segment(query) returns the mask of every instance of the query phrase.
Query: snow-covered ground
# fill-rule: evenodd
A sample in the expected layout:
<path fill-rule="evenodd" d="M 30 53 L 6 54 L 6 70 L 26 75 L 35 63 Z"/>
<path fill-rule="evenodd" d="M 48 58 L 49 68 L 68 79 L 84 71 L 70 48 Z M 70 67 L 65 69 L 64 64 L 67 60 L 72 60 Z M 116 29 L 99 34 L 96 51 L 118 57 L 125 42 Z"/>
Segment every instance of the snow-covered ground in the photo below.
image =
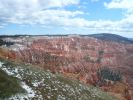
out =
<path fill-rule="evenodd" d="M 95 88 L 89 87 L 80 83 L 76 82 L 75 80 L 71 80 L 71 81 L 64 77 L 59 75 L 53 74 L 49 71 L 43 71 L 42 69 L 36 68 L 32 66 L 23 64 L 19 65 L 11 63 L 1 62 L 0 60 L 0 69 L 1 69 L 7 73 L 9 75 L 16 77 L 21 80 L 21 85 L 27 92 L 28 93 L 21 94 L 17 94 L 9 98 L 8 100 L 107 100 L 108 97 L 108 100 L 115 100 L 115 99 L 107 95 Z"/>
<path fill-rule="evenodd" d="M 22 88 L 23 88 L 28 92 L 24 94 L 17 94 L 9 98 L 9 100 L 18 100 L 16 99 L 23 100 L 29 100 L 31 98 L 35 97 L 35 91 L 31 90 L 33 89 L 29 87 L 26 83 L 22 82 L 21 83 Z"/>
<path fill-rule="evenodd" d="M 12 45 L 8 48 L 11 50 L 16 51 L 23 50 L 27 48 L 26 45 L 19 44 L 15 44 L 13 45 Z"/>
<path fill-rule="evenodd" d="M 14 95 L 8 99 L 11 100 L 18 100 L 16 99 L 23 100 L 29 100 L 27 99 L 35 97 L 35 92 L 36 91 L 32 90 L 32 88 L 28 86 L 25 82 L 21 82 L 20 85 L 21 83 L 22 88 L 26 90 L 26 93 L 24 94 L 18 94 Z M 4 63 L 0 62 L 0 68 L 4 71 L 9 75 L 14 76 L 21 80 L 22 80 L 22 78 L 20 74 L 19 75 L 18 70 L 16 67 L 14 70 L 10 70 L 12 69 L 5 67 L 7 66 L 3 66 Z M 17 74 L 16 75 L 16 73 L 17 73 Z"/>

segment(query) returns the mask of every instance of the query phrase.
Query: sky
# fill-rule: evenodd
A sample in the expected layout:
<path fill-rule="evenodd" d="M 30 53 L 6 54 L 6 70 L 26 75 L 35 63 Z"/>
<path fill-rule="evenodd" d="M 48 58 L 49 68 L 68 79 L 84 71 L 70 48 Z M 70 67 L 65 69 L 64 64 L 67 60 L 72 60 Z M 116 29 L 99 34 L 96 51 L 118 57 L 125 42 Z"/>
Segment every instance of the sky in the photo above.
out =
<path fill-rule="evenodd" d="M 121 35 L 126 37 L 133 38 L 133 0 L 0 0 L 0 35 L 25 34 L 35 35 L 56 34 L 86 34 L 105 33 L 111 33 Z"/>

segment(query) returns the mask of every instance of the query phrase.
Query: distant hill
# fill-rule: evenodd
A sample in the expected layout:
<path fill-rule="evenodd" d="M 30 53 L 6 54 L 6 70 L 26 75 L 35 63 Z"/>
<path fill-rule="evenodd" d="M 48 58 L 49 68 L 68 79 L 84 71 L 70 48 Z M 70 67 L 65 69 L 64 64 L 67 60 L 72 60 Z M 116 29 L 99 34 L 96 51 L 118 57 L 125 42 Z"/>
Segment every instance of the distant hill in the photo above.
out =
<path fill-rule="evenodd" d="M 129 40 L 133 41 L 133 38 L 129 38 Z"/>
<path fill-rule="evenodd" d="M 4 38 L 8 38 L 6 37 L 15 38 L 29 36 L 33 36 L 33 37 L 37 36 L 41 36 L 56 37 L 61 37 L 74 36 L 78 36 L 82 37 L 87 36 L 96 38 L 102 40 L 107 41 L 111 41 L 123 43 L 133 43 L 133 38 L 127 38 L 119 35 L 107 33 L 100 33 L 96 34 L 86 35 L 79 34 L 81 35 L 73 34 L 68 34 L 64 35 L 66 34 L 62 35 L 64 34 L 49 35 L 45 34 L 47 35 L 0 35 L 0 46 L 4 44 L 11 45 L 14 43 L 7 43 L 1 39 Z"/>
<path fill-rule="evenodd" d="M 133 40 L 129 39 L 125 37 L 120 36 L 115 34 L 103 33 L 99 34 L 93 34 L 88 36 L 93 37 L 101 40 L 110 41 L 118 42 L 123 43 L 133 43 Z"/>

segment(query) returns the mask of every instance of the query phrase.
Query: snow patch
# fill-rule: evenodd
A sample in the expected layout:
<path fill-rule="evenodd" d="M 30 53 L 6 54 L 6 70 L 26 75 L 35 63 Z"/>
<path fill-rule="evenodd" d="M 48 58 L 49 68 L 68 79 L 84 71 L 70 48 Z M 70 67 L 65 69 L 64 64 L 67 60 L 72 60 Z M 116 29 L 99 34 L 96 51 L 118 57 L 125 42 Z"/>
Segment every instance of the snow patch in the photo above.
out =
<path fill-rule="evenodd" d="M 31 90 L 33 89 L 29 87 L 25 82 L 21 82 L 21 84 L 22 88 L 26 90 L 26 94 L 17 94 L 9 98 L 9 100 L 19 100 L 17 99 L 22 100 L 31 100 L 28 98 L 31 98 L 35 97 L 36 93 L 35 95 L 35 91 Z M 0 68 L 8 74 L 8 75 L 17 77 L 18 78 L 21 80 L 22 80 L 22 78 L 20 74 L 19 75 L 19 71 L 20 69 L 23 73 L 23 70 L 21 69 L 16 68 L 12 69 L 5 67 L 7 66 L 1 66 L 5 63 L 0 62 Z"/>
<path fill-rule="evenodd" d="M 35 97 L 35 92 L 31 89 L 33 88 L 31 88 L 23 82 L 21 84 L 22 88 L 24 88 L 25 89 L 27 93 L 25 94 L 18 94 L 13 96 L 8 99 L 10 100 L 31 100 L 31 98 Z"/>
<path fill-rule="evenodd" d="M 39 82 L 36 81 L 32 83 L 34 87 L 38 87 L 39 85 L 44 83 L 44 79 L 43 79 Z"/>
<path fill-rule="evenodd" d="M 9 75 L 13 75 L 13 73 L 11 72 L 6 68 L 2 66 L 4 63 L 0 62 L 0 68 L 4 71 Z"/>
<path fill-rule="evenodd" d="M 1 66 L 5 63 L 0 62 L 0 67 L 3 67 Z"/>
<path fill-rule="evenodd" d="M 21 83 L 22 85 L 21 84 L 22 88 L 24 88 L 27 92 L 27 97 L 31 97 L 30 98 L 35 96 L 35 92 L 31 89 L 33 88 L 31 88 L 23 82 Z"/>
<path fill-rule="evenodd" d="M 27 47 L 23 45 L 19 44 L 15 44 L 11 46 L 10 45 L 10 50 L 17 51 L 26 49 Z"/>

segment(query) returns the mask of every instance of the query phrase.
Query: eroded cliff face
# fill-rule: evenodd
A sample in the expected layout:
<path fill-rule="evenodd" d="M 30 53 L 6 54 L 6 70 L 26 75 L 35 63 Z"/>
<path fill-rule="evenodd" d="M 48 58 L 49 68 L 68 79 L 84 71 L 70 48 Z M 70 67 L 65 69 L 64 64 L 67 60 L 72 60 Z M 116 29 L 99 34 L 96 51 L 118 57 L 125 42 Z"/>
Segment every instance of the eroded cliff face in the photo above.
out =
<path fill-rule="evenodd" d="M 20 60 L 24 62 L 33 64 L 34 65 L 38 65 L 43 68 L 51 70 L 54 73 L 58 72 L 62 73 L 67 76 L 73 78 L 75 78 L 83 82 L 88 84 L 95 85 L 99 82 L 100 78 L 97 74 L 98 70 L 103 67 L 107 67 L 111 69 L 116 71 L 120 71 L 122 73 L 123 79 L 120 83 L 121 87 L 123 84 L 123 90 L 119 90 L 116 92 L 120 93 L 127 98 L 125 94 L 124 94 L 127 89 L 128 91 L 129 89 L 128 94 L 133 95 L 132 92 L 130 94 L 129 91 L 133 91 L 133 60 L 133 44 L 126 44 L 115 42 L 104 41 L 89 37 L 69 36 L 71 37 L 46 37 L 36 38 L 32 39 L 32 42 L 30 39 L 30 43 L 22 43 L 20 44 L 24 46 L 18 46 L 17 50 L 10 50 L 11 54 L 9 55 L 8 53 L 8 58 Z M 110 92 L 114 91 L 115 84 L 111 81 L 110 81 L 100 87 L 104 90 Z M 118 82 L 117 85 L 119 84 Z"/>
<path fill-rule="evenodd" d="M 73 65 L 80 62 L 89 63 L 90 65 L 88 66 L 92 66 L 91 64 L 98 66 L 112 66 L 112 67 L 124 65 L 127 63 L 130 65 L 132 65 L 131 60 L 130 62 L 130 57 L 132 57 L 133 53 L 132 51 L 133 47 L 131 44 L 125 44 L 114 42 L 109 42 L 98 40 L 94 38 L 84 37 L 58 37 L 54 38 L 48 38 L 38 39 L 32 42 L 32 44 L 27 46 L 28 47 L 22 50 L 21 51 L 21 47 L 19 51 L 18 50 L 19 56 L 25 55 L 23 57 L 27 56 L 28 58 L 27 59 L 31 58 L 31 62 L 36 61 L 44 58 L 44 57 L 49 55 L 50 57 L 61 58 L 61 60 L 67 59 L 68 61 L 69 62 L 65 61 L 68 63 L 67 66 L 72 64 Z M 66 62 L 64 61 L 63 61 L 64 63 Z M 129 62 L 131 63 L 128 63 Z"/>

